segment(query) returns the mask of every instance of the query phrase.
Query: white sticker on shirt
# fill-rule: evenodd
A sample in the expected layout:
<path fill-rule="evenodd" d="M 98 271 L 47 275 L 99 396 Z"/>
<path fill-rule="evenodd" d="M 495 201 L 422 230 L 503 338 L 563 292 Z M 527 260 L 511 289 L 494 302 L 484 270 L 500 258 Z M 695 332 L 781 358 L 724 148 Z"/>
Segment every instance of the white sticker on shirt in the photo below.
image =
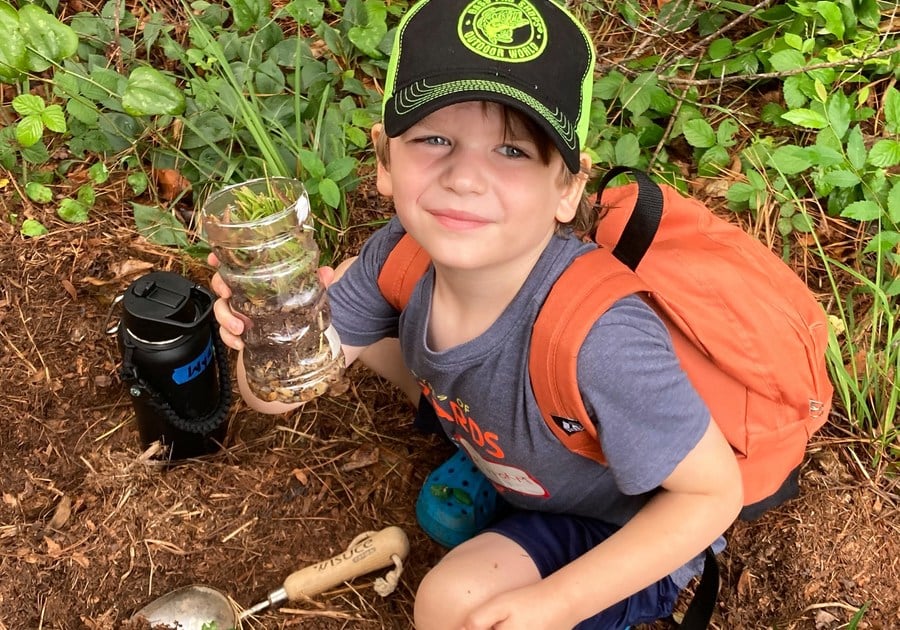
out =
<path fill-rule="evenodd" d="M 484 475 L 496 485 L 514 492 L 525 495 L 546 498 L 550 496 L 547 490 L 542 486 L 525 471 L 515 467 L 485 460 L 477 452 L 466 440 L 456 437 L 457 441 Z"/>

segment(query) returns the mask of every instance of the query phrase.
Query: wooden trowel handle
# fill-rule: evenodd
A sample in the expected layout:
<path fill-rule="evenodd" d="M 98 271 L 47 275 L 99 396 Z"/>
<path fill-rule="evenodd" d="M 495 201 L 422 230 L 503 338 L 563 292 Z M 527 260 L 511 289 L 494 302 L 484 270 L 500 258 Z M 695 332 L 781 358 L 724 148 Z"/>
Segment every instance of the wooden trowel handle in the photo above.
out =
<path fill-rule="evenodd" d="M 409 543 L 405 532 L 399 527 L 391 526 L 356 541 L 344 552 L 320 563 L 296 571 L 288 576 L 282 585 L 290 600 L 312 597 L 351 579 L 393 564 L 392 555 L 398 555 L 402 561 L 409 553 Z"/>

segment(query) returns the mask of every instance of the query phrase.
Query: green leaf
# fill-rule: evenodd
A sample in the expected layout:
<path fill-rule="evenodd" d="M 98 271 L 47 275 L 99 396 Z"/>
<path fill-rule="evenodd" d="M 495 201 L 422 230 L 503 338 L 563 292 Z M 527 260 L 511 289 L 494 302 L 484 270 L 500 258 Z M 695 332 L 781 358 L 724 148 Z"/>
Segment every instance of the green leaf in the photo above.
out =
<path fill-rule="evenodd" d="M 0 0 L 0 81 L 7 82 L 13 82 L 17 79 L 28 69 L 27 64 L 28 60 L 24 37 L 20 30 L 18 12 L 5 1 Z"/>
<path fill-rule="evenodd" d="M 227 0 L 232 9 L 234 22 L 240 32 L 245 32 L 258 23 L 260 20 L 268 15 L 270 8 L 268 0 Z"/>
<path fill-rule="evenodd" d="M 688 121 L 684 124 L 683 129 L 684 136 L 687 142 L 692 146 L 696 148 L 706 148 L 711 147 L 716 144 L 716 134 L 712 127 L 706 120 L 700 118 Z"/>
<path fill-rule="evenodd" d="M 835 2 L 824 1 L 820 1 L 815 4 L 816 11 L 825 19 L 825 30 L 834 35 L 838 40 L 843 40 L 845 28 L 841 10 Z"/>
<path fill-rule="evenodd" d="M 852 171 L 841 169 L 826 172 L 825 176 L 835 187 L 844 188 L 850 188 L 860 183 L 861 181 L 860 177 Z"/>
<path fill-rule="evenodd" d="M 813 222 L 808 214 L 798 213 L 791 217 L 792 226 L 795 231 L 806 233 L 811 233 L 814 228 Z"/>
<path fill-rule="evenodd" d="M 132 203 L 135 222 L 138 232 L 152 243 L 165 246 L 185 247 L 189 245 L 189 241 L 186 235 L 184 226 L 170 213 L 156 206 L 148 206 L 136 203 Z"/>
<path fill-rule="evenodd" d="M 828 120 L 820 113 L 810 109 L 803 108 L 793 109 L 783 114 L 782 118 L 792 123 L 806 128 L 817 129 L 822 129 L 828 126 Z"/>
<path fill-rule="evenodd" d="M 803 54 L 795 50 L 783 50 L 775 53 L 771 56 L 770 61 L 773 69 L 778 72 L 793 71 L 804 67 L 806 60 Z"/>
<path fill-rule="evenodd" d="M 141 66 L 132 71 L 128 78 L 122 99 L 122 104 L 125 112 L 132 116 L 137 117 L 148 115 L 179 115 L 185 110 L 185 97 L 183 93 L 173 82 L 160 72 L 147 66 Z"/>
<path fill-rule="evenodd" d="M 37 203 L 47 203 L 51 201 L 53 196 L 51 189 L 44 185 L 37 182 L 30 182 L 25 185 L 25 192 L 29 199 Z"/>
<path fill-rule="evenodd" d="M 884 139 L 877 142 L 870 151 L 868 157 L 868 162 L 873 165 L 878 167 L 889 168 L 900 164 L 900 141 L 891 139 Z"/>
<path fill-rule="evenodd" d="M 14 110 L 23 117 L 31 115 L 36 116 L 40 116 L 46 106 L 44 100 L 38 96 L 30 94 L 20 94 L 13 98 L 12 103 Z"/>
<path fill-rule="evenodd" d="M 651 73 L 645 73 L 638 76 L 633 82 L 623 85 L 620 100 L 624 108 L 635 116 L 639 116 L 648 110 L 652 103 L 652 93 L 657 84 L 657 80 L 655 74 Z"/>
<path fill-rule="evenodd" d="M 867 158 L 867 153 L 862 132 L 858 125 L 851 130 L 847 140 L 846 151 L 848 160 L 855 170 L 862 170 L 865 166 Z"/>
<path fill-rule="evenodd" d="M 81 185 L 77 191 L 76 196 L 78 201 L 86 207 L 89 208 L 94 205 L 96 198 L 96 194 L 94 188 L 89 185 Z"/>
<path fill-rule="evenodd" d="M 782 89 L 786 105 L 790 108 L 794 109 L 802 107 L 808 102 L 808 97 L 802 89 L 802 84 L 806 78 L 801 75 L 796 75 L 787 77 L 782 85 Z"/>
<path fill-rule="evenodd" d="M 34 4 L 27 3 L 19 9 L 19 26 L 28 48 L 28 61 L 29 69 L 35 72 L 42 72 L 53 64 L 73 55 L 77 51 L 79 40 L 77 33 L 70 27 L 64 24 L 48 12 Z"/>
<path fill-rule="evenodd" d="M 37 237 L 48 234 L 48 229 L 37 220 L 28 218 L 24 221 L 20 229 L 21 235 L 28 237 Z"/>
<path fill-rule="evenodd" d="M 20 120 L 16 126 L 16 140 L 24 147 L 29 147 L 35 144 L 42 138 L 44 127 L 39 115 L 32 114 Z"/>
<path fill-rule="evenodd" d="M 844 156 L 837 150 L 825 145 L 815 144 L 807 148 L 807 154 L 816 166 L 824 167 L 833 166 L 844 163 Z"/>
<path fill-rule="evenodd" d="M 772 152 L 768 161 L 769 165 L 786 175 L 790 175 L 800 173 L 808 169 L 812 166 L 812 162 L 806 149 L 793 145 L 788 145 L 779 148 Z"/>
<path fill-rule="evenodd" d="M 65 221 L 72 223 L 83 223 L 88 220 L 89 208 L 76 199 L 67 198 L 62 201 L 57 211 L 58 216 Z"/>
<path fill-rule="evenodd" d="M 866 200 L 864 201 L 859 201 L 849 204 L 844 210 L 840 212 L 840 216 L 860 221 L 870 221 L 878 219 L 881 215 L 882 211 L 879 205 L 873 201 Z"/>
<path fill-rule="evenodd" d="M 104 184 L 109 178 L 109 171 L 105 163 L 99 160 L 88 169 L 88 173 L 92 181 L 96 184 Z"/>
<path fill-rule="evenodd" d="M 716 131 L 716 143 L 724 147 L 732 147 L 735 143 L 734 136 L 739 129 L 738 125 L 730 118 L 722 121 Z"/>
<path fill-rule="evenodd" d="M 727 38 L 721 38 L 713 41 L 709 46 L 707 53 L 710 59 L 717 60 L 723 59 L 730 55 L 733 49 L 733 42 Z"/>
<path fill-rule="evenodd" d="M 56 104 L 52 104 L 45 108 L 41 114 L 41 119 L 46 128 L 54 132 L 61 133 L 65 133 L 67 129 L 66 119 L 61 106 Z"/>
<path fill-rule="evenodd" d="M 826 106 L 828 121 L 838 139 L 843 139 L 843 138 L 850 126 L 853 109 L 848 98 L 842 91 L 836 91 L 829 99 Z"/>
<path fill-rule="evenodd" d="M 356 170 L 358 163 L 356 158 L 350 156 L 346 156 L 332 161 L 327 165 L 325 175 L 329 178 L 337 182 L 341 181 Z"/>
<path fill-rule="evenodd" d="M 325 203 L 332 208 L 336 208 L 340 205 L 341 195 L 339 187 L 332 179 L 325 178 L 319 181 L 319 193 Z"/>
<path fill-rule="evenodd" d="M 698 174 L 702 176 L 711 177 L 719 175 L 729 164 L 731 160 L 727 150 L 723 147 L 718 145 L 714 145 L 703 153 L 698 161 Z"/>
<path fill-rule="evenodd" d="M 325 166 L 319 155 L 314 152 L 307 149 L 302 149 L 298 151 L 302 167 L 309 177 L 316 180 L 323 178 L 326 172 Z"/>
<path fill-rule="evenodd" d="M 147 190 L 149 182 L 147 176 L 141 172 L 129 174 L 126 179 L 126 181 L 131 188 L 133 193 L 137 196 L 141 195 Z"/>
<path fill-rule="evenodd" d="M 900 134 L 900 90 L 894 87 L 892 87 L 886 91 L 883 102 L 885 124 L 888 132 L 896 134 Z"/>
<path fill-rule="evenodd" d="M 640 149 L 638 137 L 630 132 L 621 136 L 615 144 L 615 152 L 616 164 L 626 166 L 637 166 L 640 159 Z"/>
<path fill-rule="evenodd" d="M 900 226 L 900 178 L 893 185 L 888 195 L 887 202 L 888 216 L 891 222 L 896 226 Z"/>
<path fill-rule="evenodd" d="M 308 24 L 313 27 L 317 26 L 321 23 L 324 13 L 324 3 L 319 0 L 294 0 L 285 7 L 285 11 L 291 15 L 300 25 Z"/>
<path fill-rule="evenodd" d="M 732 202 L 747 202 L 756 190 L 749 184 L 741 182 L 736 182 L 730 186 L 726 193 L 726 199 Z"/>

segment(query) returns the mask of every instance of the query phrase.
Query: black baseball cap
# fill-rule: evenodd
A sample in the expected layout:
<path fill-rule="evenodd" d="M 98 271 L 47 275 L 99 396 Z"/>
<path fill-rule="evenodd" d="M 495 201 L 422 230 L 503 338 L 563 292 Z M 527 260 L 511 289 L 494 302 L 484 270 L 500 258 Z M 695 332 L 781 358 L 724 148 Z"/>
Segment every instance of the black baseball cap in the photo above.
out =
<path fill-rule="evenodd" d="M 595 55 L 591 40 L 583 25 L 561 4 L 552 0 L 420 0 L 406 12 L 399 24 L 386 79 L 383 107 L 384 128 L 389 137 L 397 136 L 429 114 L 448 105 L 473 100 L 486 100 L 512 107 L 528 116 L 547 132 L 559 150 L 569 170 L 574 173 L 580 170 L 579 156 L 587 136 Z"/>

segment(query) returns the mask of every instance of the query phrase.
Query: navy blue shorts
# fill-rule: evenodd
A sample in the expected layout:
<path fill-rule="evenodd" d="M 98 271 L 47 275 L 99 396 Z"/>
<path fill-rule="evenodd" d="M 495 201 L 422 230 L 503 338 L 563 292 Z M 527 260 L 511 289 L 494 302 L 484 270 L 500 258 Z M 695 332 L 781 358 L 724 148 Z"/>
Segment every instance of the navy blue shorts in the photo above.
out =
<path fill-rule="evenodd" d="M 543 578 L 588 552 L 615 532 L 619 527 L 594 519 L 570 515 L 515 510 L 485 530 L 500 534 L 516 542 L 529 554 Z M 680 590 L 669 576 L 575 626 L 575 630 L 620 630 L 626 627 L 669 617 L 672 613 Z"/>

